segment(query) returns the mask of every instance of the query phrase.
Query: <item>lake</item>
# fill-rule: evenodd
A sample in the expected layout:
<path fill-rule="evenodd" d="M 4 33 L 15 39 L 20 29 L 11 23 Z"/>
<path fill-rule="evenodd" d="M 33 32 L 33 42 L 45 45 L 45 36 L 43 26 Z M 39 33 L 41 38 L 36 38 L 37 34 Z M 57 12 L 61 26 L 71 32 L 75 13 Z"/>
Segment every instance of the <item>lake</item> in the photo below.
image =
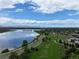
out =
<path fill-rule="evenodd" d="M 0 49 L 3 49 L 10 48 L 8 49 L 17 48 L 20 46 L 21 46 L 21 45 L 23 41 L 23 40 L 27 40 L 29 44 L 31 42 L 32 42 L 37 35 L 39 35 L 39 34 L 33 31 L 25 30 L 15 30 L 17 31 L 12 31 L 1 33 L 0 34 Z"/>

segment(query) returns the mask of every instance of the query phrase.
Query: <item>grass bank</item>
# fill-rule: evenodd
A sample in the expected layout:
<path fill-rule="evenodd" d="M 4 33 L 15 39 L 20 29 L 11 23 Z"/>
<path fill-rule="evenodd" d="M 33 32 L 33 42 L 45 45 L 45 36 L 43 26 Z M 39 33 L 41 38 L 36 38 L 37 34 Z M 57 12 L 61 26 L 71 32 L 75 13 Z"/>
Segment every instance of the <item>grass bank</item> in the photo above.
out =
<path fill-rule="evenodd" d="M 65 38 L 61 36 L 63 35 L 60 36 L 59 34 L 59 36 L 50 34 L 46 36 L 50 39 L 47 39 L 47 41 L 42 43 L 38 48 L 39 50 L 35 52 L 35 51 L 31 53 L 30 57 L 31 55 L 30 59 L 61 59 L 64 51 L 62 47 L 63 46 L 61 46 L 54 42 L 54 40 L 61 39 Z"/>

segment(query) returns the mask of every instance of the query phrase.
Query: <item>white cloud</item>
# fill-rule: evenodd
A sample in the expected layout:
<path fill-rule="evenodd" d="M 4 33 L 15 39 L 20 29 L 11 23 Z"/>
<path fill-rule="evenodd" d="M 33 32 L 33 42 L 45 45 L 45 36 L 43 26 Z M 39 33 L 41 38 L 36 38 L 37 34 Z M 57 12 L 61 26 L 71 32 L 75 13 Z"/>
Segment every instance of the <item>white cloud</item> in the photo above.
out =
<path fill-rule="evenodd" d="M 0 9 L 3 8 L 13 8 L 16 7 L 12 5 L 15 4 L 10 0 L 6 1 L 8 0 L 0 0 Z"/>
<path fill-rule="evenodd" d="M 40 7 L 36 8 L 35 5 L 33 8 L 31 5 L 31 9 L 32 7 L 35 11 L 39 12 L 37 11 L 41 12 L 46 13 L 53 13 L 64 10 L 65 9 L 70 10 L 74 10 L 79 11 L 79 0 L 0 0 L 0 9 L 7 8 L 14 8 L 15 7 L 14 4 L 20 3 L 24 4 L 25 2 L 32 1 L 31 3 L 34 4 L 36 4 Z"/>
<path fill-rule="evenodd" d="M 26 27 L 24 26 L 28 27 L 32 27 L 33 25 L 33 27 L 35 26 L 38 27 L 36 26 L 40 27 L 40 26 L 44 27 L 45 25 L 43 24 L 48 24 L 48 22 L 46 21 L 40 21 L 34 20 L 22 19 L 13 19 L 2 17 L 0 19 L 0 26 L 2 27 L 6 27 L 4 26 L 9 27 L 16 27 L 20 26 L 21 27 Z"/>
<path fill-rule="evenodd" d="M 79 19 L 74 20 L 76 19 L 66 19 L 64 20 L 55 20 L 49 21 L 50 24 L 55 25 L 57 26 L 55 27 L 79 27 Z"/>
<path fill-rule="evenodd" d="M 54 20 L 42 21 L 34 20 L 24 19 L 26 20 L 22 19 L 14 19 L 6 18 L 2 17 L 1 19 L 0 17 L 0 26 L 3 27 L 79 27 L 79 19 L 74 20 L 76 19 L 72 19 L 58 20 Z"/>
<path fill-rule="evenodd" d="M 75 10 L 79 11 L 79 0 L 33 0 L 31 1 L 35 3 L 40 7 L 34 10 L 37 11 L 45 13 L 54 13 L 58 11 L 61 11 L 65 9 L 70 10 Z"/>

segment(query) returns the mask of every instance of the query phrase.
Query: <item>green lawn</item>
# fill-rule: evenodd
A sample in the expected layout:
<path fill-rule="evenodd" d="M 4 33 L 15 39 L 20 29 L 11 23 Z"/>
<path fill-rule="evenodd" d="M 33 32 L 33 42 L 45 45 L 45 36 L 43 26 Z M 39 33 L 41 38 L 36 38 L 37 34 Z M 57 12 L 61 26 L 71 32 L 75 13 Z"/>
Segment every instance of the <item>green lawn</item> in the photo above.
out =
<path fill-rule="evenodd" d="M 62 39 L 62 35 L 60 38 L 60 36 L 56 36 L 48 35 L 51 39 L 46 42 L 44 42 L 37 48 L 40 50 L 32 52 L 30 56 L 30 59 L 61 59 L 62 56 L 64 51 L 62 47 L 53 41 L 56 39 L 57 39 L 57 37 L 60 39 Z"/>

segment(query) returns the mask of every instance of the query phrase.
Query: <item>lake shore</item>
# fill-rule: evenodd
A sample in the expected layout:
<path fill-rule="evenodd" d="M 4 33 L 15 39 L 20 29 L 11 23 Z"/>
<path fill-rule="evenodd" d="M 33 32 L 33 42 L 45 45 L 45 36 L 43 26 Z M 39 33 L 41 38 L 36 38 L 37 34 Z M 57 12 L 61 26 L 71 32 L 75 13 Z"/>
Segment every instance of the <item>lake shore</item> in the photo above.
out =
<path fill-rule="evenodd" d="M 40 35 L 36 41 L 36 39 L 32 41 L 32 42 L 28 44 L 28 49 L 32 48 L 30 47 L 35 47 L 39 46 L 42 42 L 42 39 L 46 36 L 44 35 Z M 23 53 L 24 50 L 23 47 L 21 47 L 14 50 L 10 50 L 12 51 L 6 53 L 0 54 L 0 59 L 5 59 L 7 55 L 7 59 L 8 58 L 11 52 L 17 52 L 19 56 L 22 52 Z"/>

